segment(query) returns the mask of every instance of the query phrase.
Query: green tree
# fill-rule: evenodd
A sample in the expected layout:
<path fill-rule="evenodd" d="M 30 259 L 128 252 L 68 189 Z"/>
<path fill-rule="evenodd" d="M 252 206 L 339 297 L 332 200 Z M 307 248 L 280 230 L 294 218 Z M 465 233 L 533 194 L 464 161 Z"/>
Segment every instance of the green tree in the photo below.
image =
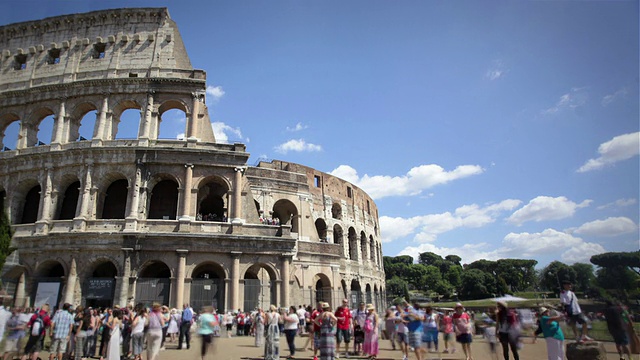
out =
<path fill-rule="evenodd" d="M 640 276 L 640 251 L 636 251 L 634 252 L 610 252 L 592 256 L 590 260 L 592 264 L 602 267 L 610 268 L 623 266 L 634 272 Z"/>
<path fill-rule="evenodd" d="M 592 285 L 595 278 L 593 265 L 585 263 L 575 263 L 570 267 L 576 272 L 576 278 L 574 288 L 580 291 L 587 291 Z"/>
<path fill-rule="evenodd" d="M 455 255 L 447 255 L 444 259 L 456 265 L 461 266 L 462 257 Z"/>
<path fill-rule="evenodd" d="M 418 263 L 421 264 L 426 265 L 430 265 L 440 267 L 440 265 L 444 260 L 442 257 L 432 252 L 425 252 L 419 254 L 419 258 Z"/>
<path fill-rule="evenodd" d="M 399 277 L 395 277 L 386 281 L 386 291 L 388 296 L 398 297 L 402 297 L 405 299 L 410 300 L 410 296 L 407 282 Z"/>
<path fill-rule="evenodd" d="M 462 299 L 480 299 L 492 297 L 495 295 L 496 285 L 496 278 L 488 273 L 478 269 L 465 269 L 461 277 L 461 286 L 459 294 Z"/>
<path fill-rule="evenodd" d="M 463 271 L 461 266 L 454 266 L 450 267 L 446 274 L 443 274 L 443 279 L 450 284 L 450 286 L 454 289 L 456 289 L 460 287 L 461 283 L 461 276 Z"/>
<path fill-rule="evenodd" d="M 11 243 L 12 232 L 9 220 L 3 210 L 0 214 L 0 269 L 3 267 L 7 257 L 11 254 L 12 251 L 10 247 Z"/>
<path fill-rule="evenodd" d="M 567 265 L 561 262 L 557 261 L 553 261 L 542 270 L 540 274 L 540 286 L 544 289 L 552 291 L 560 291 L 561 287 L 561 281 L 568 280 L 575 283 L 576 279 L 576 274 L 574 269 Z"/>

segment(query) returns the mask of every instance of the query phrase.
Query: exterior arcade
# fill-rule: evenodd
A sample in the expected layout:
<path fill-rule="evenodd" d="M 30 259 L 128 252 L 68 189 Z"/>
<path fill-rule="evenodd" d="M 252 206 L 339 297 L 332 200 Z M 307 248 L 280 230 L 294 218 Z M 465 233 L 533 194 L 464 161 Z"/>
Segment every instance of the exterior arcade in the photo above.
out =
<path fill-rule="evenodd" d="M 206 72 L 192 68 L 178 29 L 165 8 L 140 8 L 97 11 L 0 26 L 0 143 L 0 206 L 10 219 L 14 232 L 15 262 L 6 264 L 1 280 L 16 306 L 35 306 L 43 302 L 106 306 L 158 302 L 176 307 L 189 302 L 195 309 L 211 304 L 221 310 L 309 304 L 324 300 L 336 306 L 342 298 L 373 303 L 382 309 L 385 289 L 377 206 L 362 190 L 346 181 L 302 165 L 274 160 L 249 167 L 245 144 L 222 144 L 215 141 L 205 101 Z M 170 110 L 183 112 L 186 119 L 184 140 L 163 139 L 160 132 L 163 114 Z M 139 114 L 136 138 L 119 138 L 118 131 L 127 109 Z M 17 139 L 6 135 L 9 126 L 19 127 Z M 46 118 L 53 124 L 49 133 L 43 123 Z M 87 138 L 80 136 L 83 129 L 94 135 Z"/>

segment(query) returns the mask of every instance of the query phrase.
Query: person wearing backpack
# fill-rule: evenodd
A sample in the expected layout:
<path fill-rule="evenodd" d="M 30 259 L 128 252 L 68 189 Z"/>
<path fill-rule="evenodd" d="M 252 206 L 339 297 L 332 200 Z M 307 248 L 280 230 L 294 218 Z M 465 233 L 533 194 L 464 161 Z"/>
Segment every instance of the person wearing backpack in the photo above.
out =
<path fill-rule="evenodd" d="M 25 347 L 24 353 L 21 360 L 26 360 L 31 355 L 30 360 L 37 360 L 39 354 L 42 349 L 43 342 L 46 331 L 51 325 L 51 321 L 48 314 L 50 308 L 49 304 L 44 304 L 36 313 L 31 316 L 31 318 L 27 324 L 27 328 L 29 333 L 29 338 Z"/>

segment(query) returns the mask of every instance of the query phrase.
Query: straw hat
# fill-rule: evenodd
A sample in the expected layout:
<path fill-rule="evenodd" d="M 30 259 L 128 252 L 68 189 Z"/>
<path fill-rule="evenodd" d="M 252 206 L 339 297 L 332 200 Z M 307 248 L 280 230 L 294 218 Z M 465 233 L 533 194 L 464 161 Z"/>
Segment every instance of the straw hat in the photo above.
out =
<path fill-rule="evenodd" d="M 549 309 L 543 306 L 544 307 L 540 307 L 539 312 L 541 314 L 543 314 L 549 310 Z"/>
<path fill-rule="evenodd" d="M 370 310 L 375 310 L 375 307 L 371 304 L 367 304 L 366 310 L 367 308 L 368 312 Z"/>
<path fill-rule="evenodd" d="M 330 306 L 327 302 L 323 302 L 321 305 L 322 309 L 329 309 L 330 307 Z"/>

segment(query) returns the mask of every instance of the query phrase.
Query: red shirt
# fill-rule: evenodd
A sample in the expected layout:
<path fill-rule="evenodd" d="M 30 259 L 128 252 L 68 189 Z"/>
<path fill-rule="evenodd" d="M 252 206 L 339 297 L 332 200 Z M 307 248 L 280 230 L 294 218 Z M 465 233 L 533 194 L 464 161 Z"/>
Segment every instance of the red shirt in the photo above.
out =
<path fill-rule="evenodd" d="M 31 328 L 30 327 L 37 318 L 39 314 L 42 319 L 43 325 L 43 329 L 41 329 L 41 333 L 42 332 L 49 328 L 51 324 L 50 318 L 47 312 L 40 310 L 38 314 L 33 314 L 26 326 L 27 328 Z"/>
<path fill-rule="evenodd" d="M 315 323 L 315 319 L 319 316 L 320 316 L 321 312 L 316 309 L 314 309 L 311 315 L 311 319 L 313 322 L 313 331 L 315 332 L 319 332 L 320 330 L 320 326 Z"/>
<path fill-rule="evenodd" d="M 337 324 L 338 329 L 344 330 L 348 330 L 350 327 L 352 317 L 351 312 L 348 307 L 349 306 L 342 306 L 337 309 L 335 315 L 338 319 Z"/>
<path fill-rule="evenodd" d="M 469 326 L 470 322 L 470 318 L 468 314 L 465 312 L 461 313 L 463 314 L 454 313 L 452 317 L 453 323 L 455 327 L 457 333 L 463 334 L 470 333 L 470 329 Z"/>

